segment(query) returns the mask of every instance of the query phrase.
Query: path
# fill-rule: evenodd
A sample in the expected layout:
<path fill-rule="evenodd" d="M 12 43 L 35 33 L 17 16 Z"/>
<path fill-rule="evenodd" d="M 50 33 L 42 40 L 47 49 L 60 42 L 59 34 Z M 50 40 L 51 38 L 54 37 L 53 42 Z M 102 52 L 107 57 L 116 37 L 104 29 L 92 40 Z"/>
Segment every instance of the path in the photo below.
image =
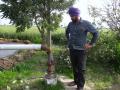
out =
<path fill-rule="evenodd" d="M 60 76 L 62 75 L 58 76 L 58 80 L 62 82 L 65 86 L 65 90 L 76 90 L 76 86 L 71 86 L 73 87 L 68 86 L 68 83 L 74 80 L 67 78 L 69 77 L 64 76 Z M 84 90 L 92 90 L 94 89 L 88 86 L 86 84 Z"/>

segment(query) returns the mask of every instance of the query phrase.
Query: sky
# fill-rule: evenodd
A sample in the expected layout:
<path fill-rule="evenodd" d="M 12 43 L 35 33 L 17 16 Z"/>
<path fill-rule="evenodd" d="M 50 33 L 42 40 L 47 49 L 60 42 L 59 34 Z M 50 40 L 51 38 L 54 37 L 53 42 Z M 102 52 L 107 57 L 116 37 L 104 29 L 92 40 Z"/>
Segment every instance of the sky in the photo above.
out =
<path fill-rule="evenodd" d="M 72 6 L 76 7 L 80 9 L 80 14 L 81 12 L 80 16 L 84 19 L 87 20 L 92 21 L 92 20 L 89 15 L 88 9 L 88 5 L 93 5 L 97 7 L 99 7 L 103 6 L 103 1 L 105 0 L 76 0 L 75 4 Z M 71 20 L 68 14 L 66 13 L 63 14 L 63 19 L 61 23 L 62 26 L 67 26 L 68 24 Z M 10 20 L 8 19 L 3 18 L 5 19 L 0 19 L 0 25 L 9 24 Z M 0 18 L 2 14 L 3 13 L 0 13 Z M 0 4 L 1 3 L 3 2 L 0 0 Z"/>

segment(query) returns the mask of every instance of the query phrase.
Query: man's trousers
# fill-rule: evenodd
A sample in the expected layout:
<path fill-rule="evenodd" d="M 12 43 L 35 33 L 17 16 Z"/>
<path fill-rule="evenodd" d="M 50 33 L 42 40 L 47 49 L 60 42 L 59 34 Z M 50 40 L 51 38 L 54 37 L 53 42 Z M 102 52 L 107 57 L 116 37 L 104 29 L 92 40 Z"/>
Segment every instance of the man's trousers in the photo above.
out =
<path fill-rule="evenodd" d="M 86 55 L 86 51 L 84 50 L 80 50 L 70 49 L 70 57 L 73 70 L 74 77 L 74 81 L 77 85 L 79 87 L 84 87 L 85 81 L 85 76 L 84 73 L 85 75 L 86 65 L 86 58 L 87 60 Z"/>

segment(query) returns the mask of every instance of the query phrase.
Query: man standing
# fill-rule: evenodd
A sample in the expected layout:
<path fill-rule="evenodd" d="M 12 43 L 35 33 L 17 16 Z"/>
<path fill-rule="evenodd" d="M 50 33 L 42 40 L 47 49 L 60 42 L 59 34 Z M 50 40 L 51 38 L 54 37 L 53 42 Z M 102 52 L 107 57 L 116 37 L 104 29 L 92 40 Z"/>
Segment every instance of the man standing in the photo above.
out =
<path fill-rule="evenodd" d="M 68 41 L 68 45 L 70 52 L 70 57 L 72 65 L 74 77 L 74 81 L 70 83 L 69 82 L 69 86 L 72 86 L 77 85 L 77 90 L 83 90 L 85 82 L 85 78 L 84 75 L 86 68 L 86 50 L 92 48 L 96 42 L 96 41 L 98 37 L 98 33 L 91 23 L 85 20 L 82 20 L 80 16 L 80 10 L 78 8 L 72 7 L 70 8 L 69 8 L 68 12 L 71 18 L 72 22 L 69 23 L 66 30 L 66 36 Z M 90 32 L 93 36 L 90 43 L 87 43 L 86 38 L 87 40 L 87 33 Z"/>

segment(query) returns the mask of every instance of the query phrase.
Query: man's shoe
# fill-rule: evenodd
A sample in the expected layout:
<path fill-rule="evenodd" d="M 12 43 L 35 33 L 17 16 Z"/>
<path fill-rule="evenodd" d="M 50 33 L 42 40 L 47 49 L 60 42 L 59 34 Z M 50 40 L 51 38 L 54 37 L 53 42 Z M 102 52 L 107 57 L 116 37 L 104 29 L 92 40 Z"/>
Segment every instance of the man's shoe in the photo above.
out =
<path fill-rule="evenodd" d="M 68 86 L 75 86 L 77 84 L 73 81 L 69 83 L 68 82 Z"/>
<path fill-rule="evenodd" d="M 83 90 L 83 87 L 77 87 L 77 89 L 75 90 Z"/>

